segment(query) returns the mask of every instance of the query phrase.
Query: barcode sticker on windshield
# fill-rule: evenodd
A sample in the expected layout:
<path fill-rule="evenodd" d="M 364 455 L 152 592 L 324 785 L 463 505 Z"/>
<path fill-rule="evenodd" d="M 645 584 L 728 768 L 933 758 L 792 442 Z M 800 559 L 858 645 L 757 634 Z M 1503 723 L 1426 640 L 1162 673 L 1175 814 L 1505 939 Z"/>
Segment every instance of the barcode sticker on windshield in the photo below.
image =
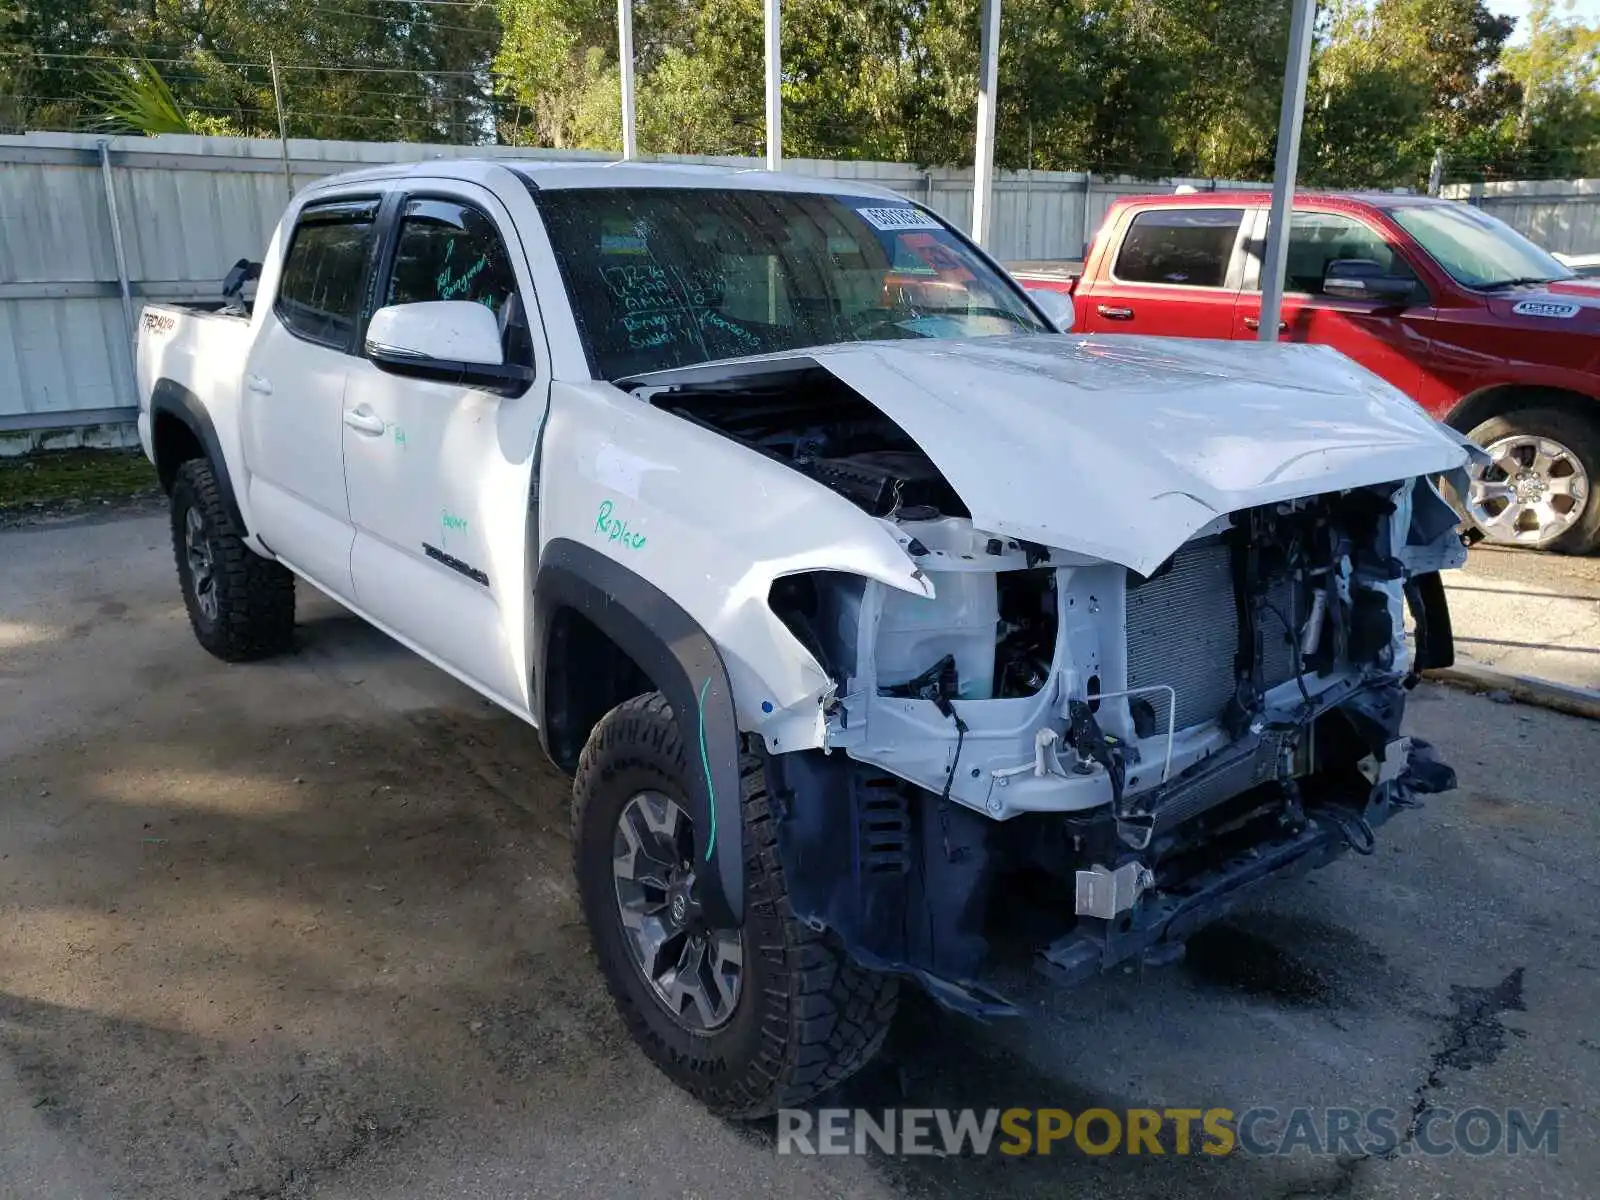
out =
<path fill-rule="evenodd" d="M 1555 319 L 1572 319 L 1581 310 L 1577 303 L 1525 300 L 1514 305 L 1512 310 L 1514 314 Z"/>
<path fill-rule="evenodd" d="M 942 228 L 936 220 L 916 208 L 906 206 L 857 208 L 858 214 L 876 229 L 893 232 L 908 230 L 938 229 Z"/>

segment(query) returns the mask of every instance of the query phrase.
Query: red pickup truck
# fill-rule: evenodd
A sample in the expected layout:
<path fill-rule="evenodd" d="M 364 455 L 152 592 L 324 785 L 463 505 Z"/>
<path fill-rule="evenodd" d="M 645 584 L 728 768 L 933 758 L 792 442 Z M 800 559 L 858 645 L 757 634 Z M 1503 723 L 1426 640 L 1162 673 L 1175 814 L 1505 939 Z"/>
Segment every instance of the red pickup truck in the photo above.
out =
<path fill-rule="evenodd" d="M 1291 222 L 1280 338 L 1331 345 L 1410 395 L 1425 409 L 1486 447 L 1493 465 L 1475 469 L 1466 512 L 1487 540 L 1582 554 L 1600 548 L 1600 281 L 1584 279 L 1497 219 L 1464 204 L 1416 195 L 1299 193 Z M 1027 286 L 1072 291 L 1078 331 L 1250 340 L 1258 338 L 1261 270 L 1270 196 L 1264 191 L 1129 196 L 1111 207 L 1089 250 L 1080 279 L 1016 271 Z"/>

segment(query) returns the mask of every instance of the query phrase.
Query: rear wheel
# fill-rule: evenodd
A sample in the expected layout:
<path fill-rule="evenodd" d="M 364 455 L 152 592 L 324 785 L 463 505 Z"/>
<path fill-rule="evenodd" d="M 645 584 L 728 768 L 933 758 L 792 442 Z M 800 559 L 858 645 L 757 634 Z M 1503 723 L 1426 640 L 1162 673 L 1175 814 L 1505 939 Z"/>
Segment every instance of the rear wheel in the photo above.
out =
<path fill-rule="evenodd" d="M 698 909 L 693 830 L 685 786 L 690 761 L 669 705 L 656 693 L 621 704 L 598 723 L 582 753 L 574 788 L 574 859 L 580 895 L 597 959 L 620 1013 L 646 1054 L 673 1081 L 722 1115 L 749 1119 L 802 1103 L 845 1079 L 868 1061 L 881 1045 L 896 1007 L 898 981 L 854 965 L 831 935 L 810 929 L 795 917 L 789 905 L 762 763 L 753 753 L 741 760 L 743 845 L 746 868 L 745 925 L 739 929 L 713 928 Z"/>
<path fill-rule="evenodd" d="M 170 501 L 173 548 L 182 592 L 195 637 L 206 650 L 225 661 L 238 662 L 262 658 L 288 650 L 292 642 L 295 606 L 294 577 L 285 567 L 254 553 L 244 542 L 244 532 L 230 514 L 214 470 L 206 459 L 192 459 L 182 464 L 175 475 Z"/>
<path fill-rule="evenodd" d="M 1559 409 L 1525 409 L 1492 418 L 1475 427 L 1468 436 L 1487 451 L 1491 464 L 1470 467 L 1466 514 L 1486 542 L 1584 554 L 1600 546 L 1600 502 L 1593 493 L 1600 484 L 1600 427 Z"/>

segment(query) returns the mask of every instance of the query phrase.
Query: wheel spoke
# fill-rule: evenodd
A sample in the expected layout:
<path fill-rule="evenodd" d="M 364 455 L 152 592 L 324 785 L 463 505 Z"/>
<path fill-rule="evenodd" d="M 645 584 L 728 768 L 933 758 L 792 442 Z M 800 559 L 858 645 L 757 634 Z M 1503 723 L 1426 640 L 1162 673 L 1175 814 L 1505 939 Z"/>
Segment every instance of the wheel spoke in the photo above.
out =
<path fill-rule="evenodd" d="M 1538 532 L 1541 537 L 1546 537 L 1570 525 L 1578 512 L 1576 508 L 1563 512 L 1556 509 L 1549 499 L 1545 498 L 1532 505 L 1531 508 L 1538 523 Z"/>
<path fill-rule="evenodd" d="M 621 913 L 622 923 L 635 948 L 636 961 L 649 978 L 660 976 L 664 949 L 671 938 L 671 933 L 660 916 L 635 908 L 624 908 Z"/>
<path fill-rule="evenodd" d="M 1519 454 L 1526 444 L 1519 439 L 1509 439 L 1490 448 L 1489 452 L 1494 466 L 1508 476 L 1514 475 L 1524 467 Z"/>
<path fill-rule="evenodd" d="M 666 888 L 665 880 L 675 862 L 675 857 L 666 853 L 661 844 L 662 831 L 659 826 L 664 821 L 671 825 L 671 818 L 658 814 L 653 819 L 647 808 L 630 803 L 619 822 L 619 831 L 626 841 L 627 866 L 622 863 L 623 854 L 619 851 L 617 867 L 620 877 L 630 879 L 644 886 Z"/>
<path fill-rule="evenodd" d="M 1546 481 L 1546 496 L 1569 496 L 1581 504 L 1588 494 L 1587 481 L 1583 476 L 1574 474 L 1553 476 Z"/>
<path fill-rule="evenodd" d="M 737 935 L 732 931 L 718 931 L 713 951 L 710 976 L 717 993 L 717 1007 L 719 1012 L 730 1012 L 736 1000 L 739 977 L 742 970 L 742 948 Z"/>
<path fill-rule="evenodd" d="M 1485 528 L 1509 534 L 1516 528 L 1518 520 L 1527 507 L 1524 503 L 1513 500 L 1497 513 L 1480 520 Z"/>
<path fill-rule="evenodd" d="M 705 967 L 705 943 L 702 937 L 685 938 L 675 966 L 660 976 L 660 981 L 670 1005 L 681 1015 L 686 1015 L 687 1006 L 692 1005 L 703 1026 L 710 1027 L 717 1023 L 717 1013 L 707 993 L 702 973 Z"/>
<path fill-rule="evenodd" d="M 647 831 L 652 834 L 659 835 L 674 842 L 680 824 L 686 819 L 680 808 L 665 796 L 658 793 L 643 793 L 638 799 L 637 810 Z"/>

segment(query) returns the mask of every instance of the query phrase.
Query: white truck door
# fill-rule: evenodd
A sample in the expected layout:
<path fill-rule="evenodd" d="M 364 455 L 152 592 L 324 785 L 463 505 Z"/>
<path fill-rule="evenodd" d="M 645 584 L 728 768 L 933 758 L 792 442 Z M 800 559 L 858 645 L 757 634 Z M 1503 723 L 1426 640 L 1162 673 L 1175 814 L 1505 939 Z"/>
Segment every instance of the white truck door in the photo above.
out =
<path fill-rule="evenodd" d="M 353 539 L 342 461 L 343 400 L 365 282 L 375 244 L 379 196 L 309 204 L 296 217 L 278 279 L 262 279 L 261 297 L 273 297 L 269 308 L 257 315 L 259 327 L 246 363 L 240 401 L 253 531 L 280 558 L 330 592 L 347 599 L 353 596 L 350 556 Z"/>
<path fill-rule="evenodd" d="M 527 639 L 529 506 L 536 445 L 548 401 L 548 358 L 525 253 L 510 215 L 492 192 L 472 184 L 441 180 L 409 183 L 386 231 L 370 307 L 443 300 L 482 302 L 501 320 L 505 360 L 536 368 L 535 380 L 520 396 L 503 396 L 469 386 L 385 372 L 363 357 L 351 361 L 344 406 L 363 420 L 343 428 L 345 475 L 356 538 L 351 558 L 357 603 L 365 612 L 439 663 L 518 711 L 529 710 Z"/>

